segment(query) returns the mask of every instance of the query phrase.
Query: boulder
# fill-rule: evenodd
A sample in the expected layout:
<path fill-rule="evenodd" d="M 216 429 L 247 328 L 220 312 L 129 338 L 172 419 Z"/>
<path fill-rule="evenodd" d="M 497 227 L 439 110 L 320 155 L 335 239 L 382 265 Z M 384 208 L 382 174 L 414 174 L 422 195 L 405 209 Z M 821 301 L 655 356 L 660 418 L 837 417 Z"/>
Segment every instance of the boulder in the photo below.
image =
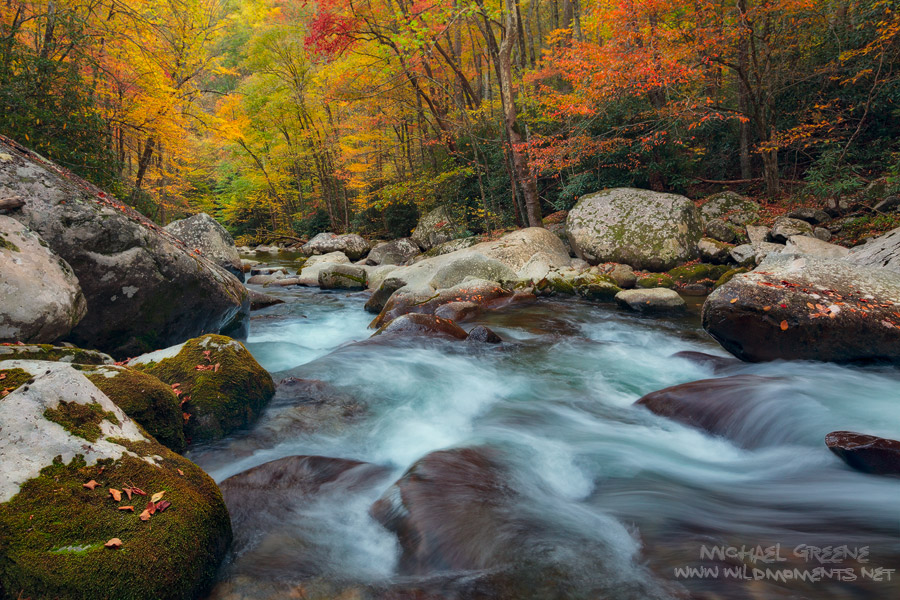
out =
<path fill-rule="evenodd" d="M 897 228 L 870 241 L 863 245 L 852 248 L 846 260 L 853 264 L 870 267 L 882 267 L 900 273 L 900 228 Z"/>
<path fill-rule="evenodd" d="M 252 275 L 260 275 L 283 276 L 289 275 L 289 270 L 285 267 L 270 267 L 266 265 L 258 265 L 251 268 L 250 273 Z"/>
<path fill-rule="evenodd" d="M 429 287 L 436 289 L 446 289 L 458 285 L 468 277 L 472 277 L 500 283 L 513 283 L 517 278 L 516 272 L 498 260 L 489 258 L 475 251 L 461 256 L 456 260 L 450 261 L 439 267 L 428 282 Z"/>
<path fill-rule="evenodd" d="M 470 330 L 468 334 L 467 341 L 471 342 L 475 342 L 495 344 L 502 343 L 502 338 L 492 330 L 486 326 L 478 325 Z"/>
<path fill-rule="evenodd" d="M 324 232 L 316 235 L 308 242 L 302 246 L 301 251 L 308 255 L 319 255 L 328 254 L 334 252 L 342 252 L 351 260 L 357 260 L 363 258 L 369 251 L 370 247 L 368 242 L 363 238 L 356 234 L 348 234 L 338 235 L 328 232 Z"/>
<path fill-rule="evenodd" d="M 666 273 L 653 273 L 639 279 L 636 284 L 636 288 L 643 289 L 668 288 L 670 289 L 675 287 L 675 283 L 671 276 Z"/>
<path fill-rule="evenodd" d="M 368 290 L 376 291 L 386 279 L 390 277 L 390 274 L 400 267 L 397 265 L 381 265 L 373 267 L 366 266 Z"/>
<path fill-rule="evenodd" d="M 784 253 L 808 255 L 823 258 L 846 258 L 850 253 L 850 249 L 823 241 L 814 237 L 802 236 L 792 236 L 788 239 L 783 251 Z"/>
<path fill-rule="evenodd" d="M 479 313 L 480 309 L 479 305 L 473 302 L 452 302 L 439 306 L 434 312 L 435 316 L 453 321 L 464 321 L 473 317 Z"/>
<path fill-rule="evenodd" d="M 469 334 L 451 320 L 442 318 L 429 314 L 409 313 L 396 318 L 377 330 L 373 336 L 409 337 L 416 336 L 440 337 L 461 340 L 465 340 Z"/>
<path fill-rule="evenodd" d="M 224 268 L 243 281 L 243 266 L 233 239 L 226 229 L 207 213 L 201 213 L 171 223 L 164 228 L 174 236 L 185 243 L 188 252 L 198 252 L 213 262 Z"/>
<path fill-rule="evenodd" d="M 249 278 L 246 283 L 249 285 L 259 285 L 266 286 L 287 278 L 287 276 L 279 271 L 271 274 L 266 274 L 254 275 Z"/>
<path fill-rule="evenodd" d="M 673 268 L 668 273 L 674 284 L 674 290 L 689 295 L 705 295 L 712 291 L 718 279 L 731 269 L 725 265 L 714 265 L 702 263 Z"/>
<path fill-rule="evenodd" d="M 607 262 L 625 263 L 637 269 L 658 271 L 665 270 L 698 257 L 697 243 L 703 235 L 700 218 L 694 203 L 682 196 L 629 188 L 617 188 L 583 196 L 567 216 L 567 232 L 572 248 L 578 256 L 592 264 Z"/>
<path fill-rule="evenodd" d="M 374 292 L 366 303 L 364 308 L 368 312 L 376 314 L 380 313 L 394 292 L 404 287 L 406 284 L 402 279 L 387 277 Z"/>
<path fill-rule="evenodd" d="M 813 232 L 813 236 L 818 239 L 822 241 L 829 242 L 834 237 L 830 229 L 823 227 L 815 227 Z"/>
<path fill-rule="evenodd" d="M 756 217 L 760 209 L 760 204 L 732 191 L 725 191 L 710 196 L 703 200 L 699 210 L 702 219 L 705 223 L 715 219 L 728 220 L 735 224 L 742 225 Z"/>
<path fill-rule="evenodd" d="M 742 360 L 753 362 L 780 359 L 811 360 L 842 362 L 877 360 L 900 362 L 900 316 L 900 275 L 886 269 L 857 266 L 844 260 L 818 258 L 811 256 L 779 254 L 769 256 L 752 272 L 737 275 L 710 295 L 703 307 L 702 318 L 704 328 L 727 350 Z"/>
<path fill-rule="evenodd" d="M 547 278 L 535 283 L 534 288 L 535 293 L 543 295 L 553 295 L 557 294 L 572 295 L 577 295 L 589 300 L 604 302 L 612 302 L 617 294 L 622 290 L 610 276 L 589 271 L 582 273 L 573 270 L 563 271 L 552 274 Z"/>
<path fill-rule="evenodd" d="M 169 385 L 178 384 L 185 414 L 184 432 L 190 442 L 216 440 L 239 428 L 250 425 L 258 416 L 274 394 L 274 383 L 268 372 L 263 369 L 239 341 L 217 335 L 207 335 L 189 340 L 183 344 L 141 356 L 129 361 L 128 366 L 152 375 Z"/>
<path fill-rule="evenodd" d="M 250 307 L 253 311 L 262 309 L 271 306 L 284 303 L 284 300 L 281 299 L 274 296 L 253 290 L 248 290 L 250 297 Z"/>
<path fill-rule="evenodd" d="M 783 244 L 792 236 L 813 236 L 813 229 L 811 225 L 803 220 L 786 217 L 780 217 L 775 220 L 771 233 L 772 241 Z"/>
<path fill-rule="evenodd" d="M 828 434 L 825 439 L 828 448 L 852 468 L 866 473 L 882 475 L 900 475 L 900 441 L 847 431 L 836 431 Z"/>
<path fill-rule="evenodd" d="M 731 269 L 724 273 L 716 282 L 714 288 L 718 288 L 727 283 L 735 276 L 739 274 L 748 272 L 750 270 L 745 267 L 740 267 Z"/>
<path fill-rule="evenodd" d="M 758 245 L 771 241 L 771 229 L 764 226 L 756 226 L 748 225 L 746 228 L 747 236 L 749 240 L 750 244 L 758 246 Z"/>
<path fill-rule="evenodd" d="M 375 246 L 366 258 L 366 264 L 373 266 L 382 265 L 402 265 L 421 253 L 417 244 L 409 238 L 401 238 L 395 240 L 384 242 Z"/>
<path fill-rule="evenodd" d="M 631 266 L 617 263 L 612 263 L 599 266 L 599 272 L 610 277 L 615 285 L 623 289 L 631 289 L 635 287 L 637 282 L 637 278 Z"/>
<path fill-rule="evenodd" d="M 332 265 L 318 272 L 318 283 L 320 288 L 325 289 L 337 289 L 360 290 L 366 289 L 367 285 L 367 274 L 365 269 L 358 266 L 348 265 Z"/>
<path fill-rule="evenodd" d="M 500 285 L 495 282 L 473 278 L 466 280 L 451 288 L 434 291 L 430 289 L 417 291 L 411 290 L 397 290 L 389 299 L 381 312 L 373 321 L 370 327 L 377 328 L 402 315 L 412 313 L 433 314 L 438 307 L 453 302 L 471 302 L 485 308 L 493 308 L 509 304 L 514 296 L 512 291 Z"/>
<path fill-rule="evenodd" d="M 740 266 L 745 267 L 754 267 L 764 260 L 769 254 L 777 254 L 783 251 L 784 247 L 783 245 L 766 242 L 756 244 L 743 244 L 735 247 L 730 250 L 729 255 L 732 260 Z"/>
<path fill-rule="evenodd" d="M 159 442 L 174 452 L 181 453 L 186 449 L 181 406 L 176 391 L 180 394 L 180 390 L 164 383 L 157 378 L 137 370 L 122 366 L 110 365 L 103 365 L 92 368 L 82 368 L 82 373 L 112 401 Z"/>
<path fill-rule="evenodd" d="M 0 473 L 0 589 L 5 597 L 71 600 L 102 597 L 141 600 L 201 597 L 210 588 L 232 535 L 228 512 L 215 482 L 194 464 L 166 448 L 144 433 L 120 408 L 71 365 L 34 361 L 4 362 L 3 370 L 25 372 L 30 379 L 0 401 L 0 455 L 4 465 Z M 148 523 L 138 517 L 150 496 L 126 497 L 131 485 L 149 494 L 165 493 Z M 121 550 L 104 546 L 114 539 L 120 540 Z M 121 492 L 121 501 L 111 498 L 110 488 Z M 134 510 L 116 510 L 122 506 L 133 506 Z"/>
<path fill-rule="evenodd" d="M 823 210 L 810 207 L 802 207 L 790 211 L 786 216 L 789 218 L 802 220 L 812 225 L 817 225 L 831 221 L 831 216 Z"/>
<path fill-rule="evenodd" d="M 737 236 L 734 228 L 721 219 L 714 219 L 706 223 L 705 231 L 706 236 L 720 242 L 729 243 L 734 242 Z"/>
<path fill-rule="evenodd" d="M 621 307 L 641 313 L 650 314 L 680 313 L 686 311 L 686 303 L 676 291 L 664 288 L 656 288 L 654 289 L 639 289 L 622 291 L 615 296 L 616 303 Z"/>
<path fill-rule="evenodd" d="M 436 208 L 422 216 L 411 236 L 411 240 L 419 246 L 424 252 L 461 236 L 464 228 L 456 223 L 448 207 L 444 205 Z"/>
<path fill-rule="evenodd" d="M 873 206 L 874 211 L 883 213 L 888 212 L 896 212 L 900 206 L 900 195 L 893 194 L 880 201 Z"/>
<path fill-rule="evenodd" d="M 311 256 L 304 261 L 301 268 L 305 268 L 323 264 L 349 264 L 351 261 L 345 253 L 338 251 L 328 253 L 319 255 Z"/>
<path fill-rule="evenodd" d="M 68 263 L 54 254 L 40 236 L 12 218 L 0 215 L 0 342 L 12 342 L 49 343 L 68 335 L 86 314 L 87 304 L 77 278 Z"/>
<path fill-rule="evenodd" d="M 246 289 L 236 277 L 202 256 L 187 251 L 178 240 L 136 212 L 80 178 L 4 138 L 0 138 L 0 190 L 25 199 L 25 206 L 9 214 L 40 235 L 54 252 L 69 264 L 77 277 L 87 303 L 87 314 L 72 331 L 70 339 L 79 346 L 100 349 L 118 358 L 173 344 L 203 333 L 218 331 L 232 323 L 250 308 Z"/>
<path fill-rule="evenodd" d="M 730 244 L 719 241 L 709 238 L 702 238 L 698 243 L 698 249 L 701 261 L 717 264 L 723 264 L 729 261 L 731 257 L 730 252 L 735 247 Z"/>
<path fill-rule="evenodd" d="M 84 365 L 95 365 L 114 364 L 114 360 L 111 356 L 97 351 L 65 346 L 54 346 L 46 344 L 30 344 L 16 345 L 0 345 L 0 361 L 11 360 L 36 360 L 69 363 Z"/>

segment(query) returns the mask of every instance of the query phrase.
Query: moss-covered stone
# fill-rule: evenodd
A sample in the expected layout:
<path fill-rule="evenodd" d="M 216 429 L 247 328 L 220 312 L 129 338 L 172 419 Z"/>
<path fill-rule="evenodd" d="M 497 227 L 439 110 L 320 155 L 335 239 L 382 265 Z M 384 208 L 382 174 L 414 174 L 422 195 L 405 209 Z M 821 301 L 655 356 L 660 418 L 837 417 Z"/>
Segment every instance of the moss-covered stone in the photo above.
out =
<path fill-rule="evenodd" d="M 668 288 L 670 289 L 675 287 L 675 281 L 667 273 L 654 273 L 645 277 L 639 278 L 637 282 L 637 287 L 646 289 L 655 288 Z"/>
<path fill-rule="evenodd" d="M 119 421 L 115 414 L 104 410 L 99 403 L 84 404 L 75 402 L 62 402 L 57 407 L 46 409 L 43 415 L 46 419 L 60 425 L 71 434 L 85 439 L 90 442 L 95 442 L 101 435 L 100 422 L 106 420 L 118 426 Z"/>
<path fill-rule="evenodd" d="M 14 252 L 20 252 L 20 249 L 13 243 L 5 238 L 5 236 L 0 232 L 0 249 L 5 249 Z"/>
<path fill-rule="evenodd" d="M 52 598 L 58 600 L 131 600 L 186 599 L 198 597 L 209 588 L 231 538 L 230 519 L 217 486 L 198 466 L 156 443 L 129 443 L 129 449 L 138 456 L 124 455 L 120 460 L 104 459 L 89 467 L 79 454 L 67 465 L 59 458 L 42 470 L 39 476 L 27 481 L 10 501 L 0 505 L 0 596 L 7 598 Z M 107 492 L 108 488 L 122 489 L 135 485 L 151 495 L 162 490 L 171 506 L 145 522 L 138 517 L 150 497 L 137 495 L 129 500 L 124 493 L 121 502 L 115 502 Z M 104 544 L 114 537 L 123 541 L 120 550 L 105 549 Z M 99 484 L 93 491 L 82 486 L 91 479 Z M 134 512 L 117 509 L 128 504 L 134 506 Z M 156 466 L 144 458 L 155 457 Z"/>
<path fill-rule="evenodd" d="M 727 265 L 715 265 L 700 263 L 699 264 L 680 266 L 669 271 L 668 274 L 676 284 L 698 283 L 706 280 L 715 281 L 730 269 Z"/>
<path fill-rule="evenodd" d="M 4 397 L 28 382 L 32 378 L 31 374 L 24 370 L 19 368 L 11 369 L 0 369 L 0 398 Z"/>
<path fill-rule="evenodd" d="M 37 360 L 89 365 L 99 365 L 112 364 L 115 360 L 108 355 L 97 351 L 71 347 L 56 346 L 48 344 L 27 344 L 21 345 L 0 346 L 0 361 L 9 360 Z"/>
<path fill-rule="evenodd" d="M 219 439 L 235 429 L 247 426 L 254 421 L 274 394 L 274 381 L 240 342 L 221 335 L 206 335 L 186 341 L 174 356 L 160 357 L 155 353 L 136 358 L 129 366 L 147 373 L 170 385 L 180 384 L 182 408 L 186 416 L 184 431 L 189 443 Z"/>
<path fill-rule="evenodd" d="M 171 387 L 153 376 L 134 369 L 118 366 L 101 366 L 84 373 L 89 380 L 105 394 L 130 417 L 136 421 L 151 435 L 163 445 L 178 453 L 184 452 L 186 446 L 183 428 L 183 418 L 179 400 Z"/>
<path fill-rule="evenodd" d="M 622 290 L 609 275 L 603 274 L 586 273 L 575 278 L 573 282 L 576 291 L 579 296 L 589 300 L 601 302 L 610 302 L 614 301 L 616 295 Z"/>
<path fill-rule="evenodd" d="M 737 274 L 749 272 L 749 269 L 744 267 L 738 267 L 740 268 L 731 269 L 724 273 L 716 282 L 714 287 L 717 288 L 727 283 Z"/>

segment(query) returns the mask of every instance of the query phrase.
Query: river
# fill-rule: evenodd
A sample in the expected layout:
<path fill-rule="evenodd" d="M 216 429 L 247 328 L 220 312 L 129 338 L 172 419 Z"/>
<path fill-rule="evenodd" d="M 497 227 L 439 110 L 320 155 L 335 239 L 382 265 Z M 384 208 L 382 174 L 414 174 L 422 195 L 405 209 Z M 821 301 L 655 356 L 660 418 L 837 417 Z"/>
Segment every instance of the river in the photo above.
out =
<path fill-rule="evenodd" d="M 223 572 L 213 598 L 342 597 L 479 597 L 449 585 L 443 596 L 433 575 L 398 575 L 398 539 L 368 516 L 369 507 L 414 461 L 435 450 L 462 447 L 495 448 L 511 481 L 521 512 L 516 518 L 529 525 L 521 552 L 524 561 L 549 560 L 566 585 L 516 597 L 885 599 L 900 597 L 900 555 L 900 479 L 867 475 L 853 471 L 828 451 L 822 439 L 832 430 L 853 430 L 897 439 L 900 428 L 900 373 L 893 368 L 781 362 L 733 367 L 728 373 L 766 376 L 747 398 L 754 403 L 753 420 L 735 424 L 753 447 L 710 435 L 632 406 L 642 395 L 673 385 L 720 376 L 711 367 L 672 355 L 682 350 L 726 355 L 699 327 L 699 301 L 692 304 L 687 318 L 648 319 L 587 302 L 547 300 L 483 315 L 464 326 L 486 324 L 506 341 L 497 346 L 433 339 L 408 339 L 371 343 L 364 294 L 298 288 L 266 289 L 287 303 L 253 313 L 247 347 L 276 380 L 293 377 L 323 381 L 360 406 L 349 419 L 333 418 L 321 427 L 277 418 L 290 408 L 276 402 L 252 429 L 188 454 L 218 482 L 269 461 L 297 454 L 359 460 L 381 466 L 383 470 L 357 485 L 307 496 L 279 498 L 285 511 L 261 519 L 277 527 L 235 523 L 237 546 Z M 371 591 L 424 587 L 430 592 L 381 596 Z"/>

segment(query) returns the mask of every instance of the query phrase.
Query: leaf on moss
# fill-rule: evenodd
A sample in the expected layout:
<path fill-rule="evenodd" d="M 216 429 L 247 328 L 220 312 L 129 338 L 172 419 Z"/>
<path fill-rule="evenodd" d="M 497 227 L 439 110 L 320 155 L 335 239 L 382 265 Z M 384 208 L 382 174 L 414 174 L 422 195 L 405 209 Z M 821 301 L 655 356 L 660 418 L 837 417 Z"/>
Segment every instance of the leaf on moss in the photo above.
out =
<path fill-rule="evenodd" d="M 93 490 L 100 484 L 94 480 L 90 480 L 89 482 L 83 484 L 83 487 L 89 489 L 89 490 Z"/>
<path fill-rule="evenodd" d="M 155 504 L 156 513 L 157 512 L 163 512 L 172 505 L 169 501 L 162 500 Z"/>
<path fill-rule="evenodd" d="M 129 505 L 130 506 L 120 506 L 119 505 L 118 510 L 123 511 L 127 511 L 134 512 L 134 507 Z"/>
<path fill-rule="evenodd" d="M 149 503 L 146 506 L 145 511 L 149 513 L 151 515 L 153 515 L 156 511 L 155 503 L 151 502 L 147 502 Z"/>
<path fill-rule="evenodd" d="M 151 502 L 154 503 L 159 502 L 163 497 L 165 493 L 165 491 L 161 491 L 156 493 L 151 496 Z"/>
<path fill-rule="evenodd" d="M 151 512 L 150 514 L 149 510 L 145 509 L 139 516 L 140 520 L 145 521 L 149 521 L 151 517 Z"/>
<path fill-rule="evenodd" d="M 177 468 L 177 472 L 180 474 L 178 475 L 184 476 L 184 472 L 179 468 L 178 470 Z"/>
<path fill-rule="evenodd" d="M 130 499 L 131 501 L 132 496 L 132 488 L 127 487 L 123 489 L 129 501 Z"/>
<path fill-rule="evenodd" d="M 122 492 L 119 490 L 113 488 L 109 488 L 109 493 L 116 502 L 120 502 L 122 497 Z"/>
<path fill-rule="evenodd" d="M 113 538 L 109 540 L 103 545 L 107 548 L 112 549 L 118 549 L 122 547 L 123 543 L 119 538 Z"/>

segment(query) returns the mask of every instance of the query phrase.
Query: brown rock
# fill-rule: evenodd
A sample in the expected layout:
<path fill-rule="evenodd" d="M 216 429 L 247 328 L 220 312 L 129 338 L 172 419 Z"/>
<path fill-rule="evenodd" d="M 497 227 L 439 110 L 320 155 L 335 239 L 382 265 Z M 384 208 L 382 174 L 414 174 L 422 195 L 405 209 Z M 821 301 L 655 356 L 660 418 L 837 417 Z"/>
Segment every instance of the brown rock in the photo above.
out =
<path fill-rule="evenodd" d="M 826 446 L 852 468 L 867 473 L 885 475 L 900 475 L 900 441 L 847 431 L 837 431 L 828 434 L 825 439 Z"/>

